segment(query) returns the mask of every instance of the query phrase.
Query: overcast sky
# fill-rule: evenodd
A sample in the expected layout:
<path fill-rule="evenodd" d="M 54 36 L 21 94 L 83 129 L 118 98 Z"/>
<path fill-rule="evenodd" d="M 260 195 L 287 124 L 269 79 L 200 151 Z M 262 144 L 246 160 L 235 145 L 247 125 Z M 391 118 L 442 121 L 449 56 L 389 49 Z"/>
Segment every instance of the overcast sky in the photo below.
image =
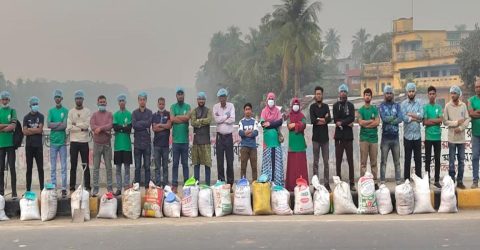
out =
<path fill-rule="evenodd" d="M 134 90 L 155 86 L 178 85 L 193 86 L 196 72 L 206 59 L 212 34 L 233 25 L 239 26 L 244 33 L 248 33 L 248 28 L 258 26 L 261 16 L 273 10 L 273 4 L 278 4 L 280 0 L 150 0 L 84 0 L 78 1 L 68 0 L 18 0 L 12 1 L 0 0 L 0 69 L 11 81 L 20 78 L 45 78 L 55 80 L 95 80 L 123 84 Z M 391 19 L 411 16 L 411 0 L 324 0 L 320 18 L 320 25 L 323 30 L 333 27 L 339 31 L 342 41 L 341 47 L 342 55 L 348 55 L 351 48 L 351 37 L 360 27 L 365 27 L 369 33 L 376 34 L 391 30 Z M 471 29 L 474 23 L 480 22 L 480 1 L 468 0 L 416 0 L 414 5 L 415 29 L 453 29 L 454 25 L 465 23 Z"/>

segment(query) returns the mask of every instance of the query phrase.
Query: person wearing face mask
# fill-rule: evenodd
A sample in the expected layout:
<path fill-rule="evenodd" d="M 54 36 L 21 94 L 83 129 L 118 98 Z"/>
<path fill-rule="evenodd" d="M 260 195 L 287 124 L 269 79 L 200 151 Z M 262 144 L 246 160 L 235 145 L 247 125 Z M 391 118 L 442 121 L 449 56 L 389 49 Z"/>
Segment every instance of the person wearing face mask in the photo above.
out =
<path fill-rule="evenodd" d="M 75 108 L 72 108 L 68 113 L 67 128 L 70 138 L 70 161 L 71 165 L 70 174 L 70 192 L 73 193 L 76 188 L 76 178 L 78 162 L 78 156 L 80 153 L 82 164 L 85 164 L 84 181 L 81 185 L 85 185 L 86 190 L 90 192 L 91 191 L 89 162 L 89 145 L 90 137 L 89 132 L 91 112 L 89 109 L 83 106 L 85 95 L 84 90 L 78 90 L 74 93 L 75 103 Z"/>
<path fill-rule="evenodd" d="M 125 94 L 120 94 L 117 98 L 119 110 L 113 114 L 113 128 L 115 132 L 114 149 L 114 163 L 116 167 L 116 186 L 117 190 L 115 194 L 117 196 L 121 195 L 122 183 L 126 190 L 130 184 L 130 165 L 133 163 L 132 158 L 131 132 L 132 128 L 132 116 L 131 112 L 126 109 L 127 98 Z M 122 179 L 122 165 L 124 166 L 124 170 L 123 181 Z"/>
<path fill-rule="evenodd" d="M 283 121 L 282 115 L 279 109 L 275 105 L 275 93 L 267 93 L 267 104 L 261 113 L 260 123 L 263 129 L 263 143 L 264 143 L 262 159 L 262 175 L 268 176 L 268 180 L 273 182 L 277 185 L 284 186 L 283 154 L 280 140 L 279 139 L 279 129 L 282 125 Z"/>
<path fill-rule="evenodd" d="M 348 101 L 348 88 L 346 84 L 341 84 L 338 89 L 339 95 L 339 101 L 336 102 L 333 107 L 333 116 L 336 127 L 334 136 L 335 142 L 336 168 L 337 177 L 338 175 L 341 179 L 341 169 L 343 158 L 344 151 L 346 153 L 349 170 L 349 175 L 350 187 L 351 191 L 356 191 L 354 179 L 353 145 L 353 123 L 355 120 L 355 112 L 354 105 Z"/>
<path fill-rule="evenodd" d="M 66 190 L 67 188 L 67 157 L 66 134 L 68 111 L 69 110 L 62 105 L 63 96 L 63 92 L 58 89 L 54 91 L 54 95 L 55 106 L 49 110 L 48 115 L 47 125 L 50 130 L 49 141 L 50 139 L 50 153 L 51 175 L 51 183 L 57 187 L 56 168 L 58 155 L 60 158 L 61 168 L 62 186 L 61 190 L 62 194 L 62 198 L 66 198 L 67 194 Z"/>
<path fill-rule="evenodd" d="M 0 94 L 1 101 L 0 114 L 0 195 L 4 196 L 4 176 L 6 164 L 5 159 L 7 159 L 8 167 L 9 165 L 11 176 L 12 198 L 17 200 L 16 180 L 16 176 L 15 163 L 16 159 L 15 150 L 13 142 L 13 132 L 15 128 L 16 124 L 17 118 L 16 110 L 10 107 L 9 102 L 10 104 L 11 94 L 7 91 L 2 91 Z"/>
<path fill-rule="evenodd" d="M 300 177 L 304 178 L 308 182 L 308 174 L 306 154 L 306 144 L 305 140 L 304 131 L 306 127 L 306 118 L 300 110 L 300 102 L 298 98 L 294 98 L 292 102 L 291 110 L 288 116 L 287 127 L 289 131 L 288 138 L 288 150 L 286 182 L 286 189 L 293 192 L 296 185 L 296 179 Z"/>
<path fill-rule="evenodd" d="M 30 97 L 28 102 L 31 110 L 28 114 L 24 116 L 23 123 L 23 133 L 26 137 L 25 149 L 26 163 L 27 168 L 26 175 L 26 191 L 31 191 L 33 160 L 35 159 L 36 164 L 38 172 L 39 182 L 40 186 L 40 190 L 43 190 L 44 184 L 43 156 L 43 135 L 44 115 L 39 112 L 39 98 L 34 96 Z"/>
<path fill-rule="evenodd" d="M 107 101 L 105 95 L 100 95 L 97 99 L 97 103 L 98 111 L 94 112 L 90 120 L 90 126 L 93 133 L 93 140 L 94 144 L 93 149 L 93 161 L 94 165 L 93 182 L 93 186 L 92 197 L 97 197 L 99 190 L 99 173 L 101 158 L 103 158 L 105 164 L 107 181 L 107 192 L 113 192 L 112 167 L 112 161 L 111 132 L 113 125 L 113 116 L 111 112 L 107 110 Z"/>

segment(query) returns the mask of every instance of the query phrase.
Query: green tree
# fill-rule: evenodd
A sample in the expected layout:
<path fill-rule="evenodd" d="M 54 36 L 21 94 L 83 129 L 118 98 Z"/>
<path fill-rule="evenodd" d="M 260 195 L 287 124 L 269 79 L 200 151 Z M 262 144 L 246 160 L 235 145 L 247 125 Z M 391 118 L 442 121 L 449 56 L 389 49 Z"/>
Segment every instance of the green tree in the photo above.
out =
<path fill-rule="evenodd" d="M 366 49 L 366 44 L 369 38 L 370 38 L 370 34 L 368 34 L 365 28 L 361 28 L 354 36 L 353 34 L 352 47 L 351 57 L 359 64 L 363 63 L 362 62 L 362 59 Z"/>
<path fill-rule="evenodd" d="M 390 61 L 392 56 L 392 34 L 389 32 L 383 33 L 379 35 L 375 35 L 373 39 L 367 42 L 365 51 L 363 55 L 363 63 L 367 63 L 386 62 Z"/>
<path fill-rule="evenodd" d="M 464 83 L 464 89 L 463 91 L 466 99 L 473 94 L 473 88 L 475 81 L 476 77 L 480 76 L 480 29 L 478 25 L 475 25 L 475 29 L 470 34 L 468 37 L 461 41 L 460 47 L 460 51 L 457 56 L 457 60 L 456 61 L 460 68 L 460 75 Z"/>
<path fill-rule="evenodd" d="M 459 25 L 455 25 L 455 30 L 460 31 L 466 31 L 467 29 L 467 25 L 465 24 L 457 24 Z"/>
<path fill-rule="evenodd" d="M 340 36 L 335 29 L 331 28 L 327 31 L 327 33 L 325 37 L 325 46 L 323 49 L 323 53 L 327 58 L 332 59 L 336 59 L 337 57 L 340 53 Z"/>

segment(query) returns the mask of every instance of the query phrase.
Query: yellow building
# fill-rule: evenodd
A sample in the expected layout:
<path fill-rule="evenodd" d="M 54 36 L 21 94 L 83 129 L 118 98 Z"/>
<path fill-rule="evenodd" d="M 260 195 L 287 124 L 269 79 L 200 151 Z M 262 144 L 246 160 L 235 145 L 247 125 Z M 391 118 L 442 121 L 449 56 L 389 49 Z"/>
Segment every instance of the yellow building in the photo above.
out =
<path fill-rule="evenodd" d="M 366 88 L 371 88 L 375 95 L 382 95 L 384 85 L 391 85 L 398 91 L 402 93 L 408 77 L 413 80 L 418 86 L 426 88 L 431 85 L 441 88 L 446 88 L 453 85 L 463 85 L 459 73 L 459 67 L 455 62 L 459 47 L 460 40 L 468 36 L 468 32 L 462 31 L 428 30 L 413 30 L 413 18 L 403 18 L 393 21 L 392 48 L 392 58 L 390 62 L 366 64 L 362 67 L 361 91 Z"/>

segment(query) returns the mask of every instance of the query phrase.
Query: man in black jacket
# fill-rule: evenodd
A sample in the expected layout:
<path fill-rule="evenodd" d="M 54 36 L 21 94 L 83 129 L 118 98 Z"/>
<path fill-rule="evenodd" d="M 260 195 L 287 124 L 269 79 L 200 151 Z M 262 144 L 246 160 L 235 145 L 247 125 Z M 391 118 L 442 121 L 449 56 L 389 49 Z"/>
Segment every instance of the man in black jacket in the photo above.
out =
<path fill-rule="evenodd" d="M 329 179 L 329 141 L 328 124 L 332 121 L 331 117 L 330 110 L 328 105 L 323 103 L 323 88 L 319 86 L 315 87 L 315 103 L 310 105 L 310 116 L 311 122 L 313 126 L 312 141 L 314 161 L 313 166 L 313 174 L 319 176 L 318 170 L 320 151 L 321 150 L 322 154 L 324 173 L 324 185 L 330 192 Z"/>
<path fill-rule="evenodd" d="M 346 152 L 348 165 L 349 165 L 349 175 L 350 187 L 351 191 L 356 191 L 354 180 L 353 150 L 353 123 L 355 119 L 355 114 L 354 105 L 347 100 L 348 88 L 346 84 L 342 84 L 338 89 L 339 93 L 339 101 L 336 102 L 333 107 L 333 113 L 335 125 L 336 125 L 334 138 L 335 140 L 336 168 L 337 175 L 341 178 L 341 168 L 343 157 L 344 150 Z"/>

